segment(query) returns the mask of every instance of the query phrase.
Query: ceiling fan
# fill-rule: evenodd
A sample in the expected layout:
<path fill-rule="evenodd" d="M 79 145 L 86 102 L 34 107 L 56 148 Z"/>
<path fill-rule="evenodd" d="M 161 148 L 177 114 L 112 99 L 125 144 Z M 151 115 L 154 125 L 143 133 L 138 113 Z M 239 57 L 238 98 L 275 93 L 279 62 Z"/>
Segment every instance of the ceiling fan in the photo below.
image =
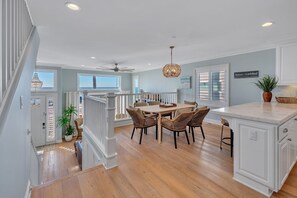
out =
<path fill-rule="evenodd" d="M 135 70 L 133 69 L 129 69 L 126 67 L 120 68 L 118 67 L 118 63 L 113 64 L 116 66 L 113 68 L 105 67 L 101 66 L 96 68 L 96 69 L 103 70 L 111 70 L 115 72 L 127 72 Z"/>

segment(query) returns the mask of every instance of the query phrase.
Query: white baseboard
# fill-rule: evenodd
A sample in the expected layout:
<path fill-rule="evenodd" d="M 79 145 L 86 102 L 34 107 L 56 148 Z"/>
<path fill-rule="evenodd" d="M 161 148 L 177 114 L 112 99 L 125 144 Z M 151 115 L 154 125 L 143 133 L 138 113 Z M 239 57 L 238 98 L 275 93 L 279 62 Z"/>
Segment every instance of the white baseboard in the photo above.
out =
<path fill-rule="evenodd" d="M 125 126 L 133 124 L 132 120 L 130 117 L 129 119 L 117 120 L 114 122 L 114 127 L 118 127 Z"/>
<path fill-rule="evenodd" d="M 56 143 L 62 143 L 62 139 L 58 139 L 60 140 L 56 140 Z"/>
<path fill-rule="evenodd" d="M 31 183 L 29 179 L 28 181 L 26 191 L 24 197 L 25 198 L 30 198 L 31 192 Z"/>

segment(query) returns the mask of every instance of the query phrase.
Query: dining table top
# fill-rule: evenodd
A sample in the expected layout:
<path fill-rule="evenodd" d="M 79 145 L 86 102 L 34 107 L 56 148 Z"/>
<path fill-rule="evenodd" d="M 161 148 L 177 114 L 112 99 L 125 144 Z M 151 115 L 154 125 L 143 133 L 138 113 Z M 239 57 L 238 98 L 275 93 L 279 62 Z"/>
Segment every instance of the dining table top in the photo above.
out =
<path fill-rule="evenodd" d="M 161 113 L 170 112 L 174 111 L 178 109 L 190 108 L 194 108 L 195 106 L 196 105 L 186 104 L 185 104 L 180 103 L 176 104 L 176 106 L 168 107 L 161 107 L 158 105 L 154 105 L 144 106 L 136 107 L 145 112 L 152 113 Z"/>

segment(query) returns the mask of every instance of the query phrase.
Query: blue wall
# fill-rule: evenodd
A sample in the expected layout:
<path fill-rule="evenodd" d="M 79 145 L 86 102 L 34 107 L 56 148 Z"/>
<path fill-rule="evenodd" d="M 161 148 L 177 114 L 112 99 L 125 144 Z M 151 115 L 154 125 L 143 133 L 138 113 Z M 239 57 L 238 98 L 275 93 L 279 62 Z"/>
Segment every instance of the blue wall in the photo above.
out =
<path fill-rule="evenodd" d="M 252 83 L 256 81 L 256 78 L 234 79 L 234 72 L 246 71 L 259 70 L 260 77 L 266 75 L 275 75 L 276 57 L 276 49 L 269 49 L 271 50 L 266 50 L 243 54 L 209 60 L 182 65 L 182 72 L 179 78 L 165 78 L 162 74 L 162 70 L 158 69 L 149 71 L 141 72 L 133 74 L 139 76 L 140 89 L 151 92 L 176 91 L 180 86 L 180 77 L 186 75 L 192 76 L 192 82 L 191 89 L 181 89 L 182 99 L 195 100 L 194 95 L 195 72 L 195 68 L 209 66 L 224 64 L 230 64 L 229 74 L 230 78 L 229 89 L 229 100 L 230 106 L 240 104 L 252 102 L 261 101 L 261 90 Z M 219 120 L 218 116 L 210 114 L 208 117 L 210 119 Z"/>

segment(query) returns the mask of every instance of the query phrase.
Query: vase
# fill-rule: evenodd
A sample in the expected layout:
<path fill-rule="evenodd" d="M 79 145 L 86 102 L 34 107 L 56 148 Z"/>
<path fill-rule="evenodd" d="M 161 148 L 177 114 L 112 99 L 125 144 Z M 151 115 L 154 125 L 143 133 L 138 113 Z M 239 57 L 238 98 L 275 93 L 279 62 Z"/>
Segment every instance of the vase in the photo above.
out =
<path fill-rule="evenodd" d="M 271 102 L 272 96 L 272 92 L 263 92 L 263 98 L 264 102 Z"/>
<path fill-rule="evenodd" d="M 72 135 L 67 135 L 69 136 L 65 135 L 65 141 L 69 142 L 70 141 L 72 140 Z"/>

